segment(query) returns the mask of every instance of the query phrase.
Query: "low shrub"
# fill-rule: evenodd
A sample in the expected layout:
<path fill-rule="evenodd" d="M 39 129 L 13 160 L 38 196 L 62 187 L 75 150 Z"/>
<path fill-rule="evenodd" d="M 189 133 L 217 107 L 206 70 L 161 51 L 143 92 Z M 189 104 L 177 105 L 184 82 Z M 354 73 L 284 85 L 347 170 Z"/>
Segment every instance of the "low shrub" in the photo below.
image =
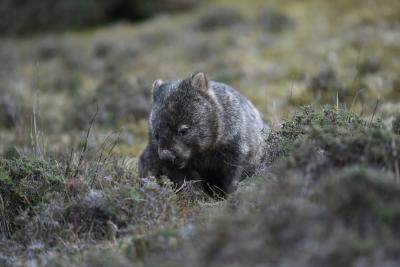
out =
<path fill-rule="evenodd" d="M 215 30 L 221 28 L 232 27 L 244 24 L 244 18 L 239 10 L 231 7 L 220 6 L 222 7 L 215 7 L 208 10 L 205 15 L 199 18 L 194 27 L 205 31 L 210 31 Z"/>
<path fill-rule="evenodd" d="M 264 31 L 272 33 L 279 33 L 294 26 L 294 21 L 284 13 L 278 10 L 270 8 L 265 7 L 258 11 L 257 18 L 257 22 L 261 29 Z"/>

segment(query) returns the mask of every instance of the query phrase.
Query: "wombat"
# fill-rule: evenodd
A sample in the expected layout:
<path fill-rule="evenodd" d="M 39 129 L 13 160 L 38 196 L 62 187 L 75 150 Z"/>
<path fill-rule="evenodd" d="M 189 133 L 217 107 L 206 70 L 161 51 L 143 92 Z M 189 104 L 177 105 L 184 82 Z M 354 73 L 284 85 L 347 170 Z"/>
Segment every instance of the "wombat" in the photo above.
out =
<path fill-rule="evenodd" d="M 139 160 L 139 173 L 142 177 L 151 173 L 157 177 L 165 175 L 173 181 L 178 184 L 191 179 L 201 180 L 206 192 L 226 195 L 234 190 L 239 179 L 254 174 L 262 158 L 263 143 L 265 138 L 265 125 L 258 111 L 248 99 L 231 87 L 225 84 L 213 81 L 209 81 L 204 72 L 199 72 L 186 79 L 171 81 L 156 80 L 153 84 L 153 103 L 149 121 L 149 142 Z"/>

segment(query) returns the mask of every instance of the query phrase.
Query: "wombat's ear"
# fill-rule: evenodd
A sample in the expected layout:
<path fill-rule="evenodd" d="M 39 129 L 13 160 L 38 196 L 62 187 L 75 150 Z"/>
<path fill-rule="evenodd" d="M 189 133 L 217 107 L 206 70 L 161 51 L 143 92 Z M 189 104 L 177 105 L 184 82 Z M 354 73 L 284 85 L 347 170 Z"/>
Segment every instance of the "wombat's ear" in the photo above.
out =
<path fill-rule="evenodd" d="M 153 98 L 154 100 L 154 97 L 160 86 L 162 85 L 163 81 L 160 79 L 158 79 L 154 81 L 152 85 L 152 90 Z"/>
<path fill-rule="evenodd" d="M 198 72 L 194 74 L 193 74 L 190 80 L 191 86 L 199 90 L 206 92 L 208 89 L 208 80 L 204 72 Z"/>

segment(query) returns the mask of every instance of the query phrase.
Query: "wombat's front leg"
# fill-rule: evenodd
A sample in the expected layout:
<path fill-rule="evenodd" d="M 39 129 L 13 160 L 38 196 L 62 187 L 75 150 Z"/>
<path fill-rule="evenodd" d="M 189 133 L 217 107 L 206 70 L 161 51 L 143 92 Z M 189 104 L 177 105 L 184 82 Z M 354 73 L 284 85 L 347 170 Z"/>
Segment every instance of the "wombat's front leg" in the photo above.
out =
<path fill-rule="evenodd" d="M 201 178 L 199 174 L 195 170 L 185 169 L 179 170 L 175 168 L 172 164 L 167 163 L 160 160 L 156 151 L 152 145 L 148 145 L 140 156 L 138 164 L 138 172 L 140 177 L 145 177 L 149 175 L 153 175 L 159 178 L 164 175 L 168 177 L 176 186 L 182 185 L 185 181 L 194 180 L 200 180 Z"/>
<path fill-rule="evenodd" d="M 238 181 L 239 183 L 242 173 L 242 167 L 238 166 L 239 167 L 232 167 L 232 165 L 229 169 L 229 171 L 227 171 L 225 177 L 223 177 L 223 181 L 222 188 L 225 193 L 231 193 L 237 189 Z"/>
<path fill-rule="evenodd" d="M 231 193 L 236 190 L 239 181 L 242 173 L 242 168 L 239 166 L 224 166 L 222 171 L 210 176 L 206 177 L 204 184 L 204 188 L 207 193 L 212 196 L 220 197 L 225 198 L 227 194 Z"/>

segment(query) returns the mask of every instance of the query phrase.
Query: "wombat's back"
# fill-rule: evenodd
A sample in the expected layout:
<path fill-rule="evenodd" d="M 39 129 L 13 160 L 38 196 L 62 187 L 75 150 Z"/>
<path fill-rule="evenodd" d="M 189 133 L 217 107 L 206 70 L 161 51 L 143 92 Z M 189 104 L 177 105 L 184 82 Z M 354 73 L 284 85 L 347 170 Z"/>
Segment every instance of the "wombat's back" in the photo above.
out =
<path fill-rule="evenodd" d="M 264 127 L 264 123 L 262 119 L 260 114 L 254 105 L 243 95 L 239 92 L 228 85 L 220 82 L 211 81 L 210 85 L 215 93 L 219 103 L 222 107 L 222 111 L 224 116 L 224 123 L 228 128 L 228 130 L 232 130 L 235 132 L 241 128 L 251 128 L 253 131 L 257 129 L 261 131 Z"/>
<path fill-rule="evenodd" d="M 254 166 L 258 165 L 262 156 L 264 146 L 266 125 L 263 121 L 259 112 L 253 104 L 242 94 L 228 85 L 218 82 L 212 81 L 210 85 L 214 92 L 222 108 L 224 129 L 221 142 L 226 144 L 237 145 L 246 159 L 244 168 L 248 170 L 254 169 Z M 251 174 L 253 171 L 249 171 Z"/>

